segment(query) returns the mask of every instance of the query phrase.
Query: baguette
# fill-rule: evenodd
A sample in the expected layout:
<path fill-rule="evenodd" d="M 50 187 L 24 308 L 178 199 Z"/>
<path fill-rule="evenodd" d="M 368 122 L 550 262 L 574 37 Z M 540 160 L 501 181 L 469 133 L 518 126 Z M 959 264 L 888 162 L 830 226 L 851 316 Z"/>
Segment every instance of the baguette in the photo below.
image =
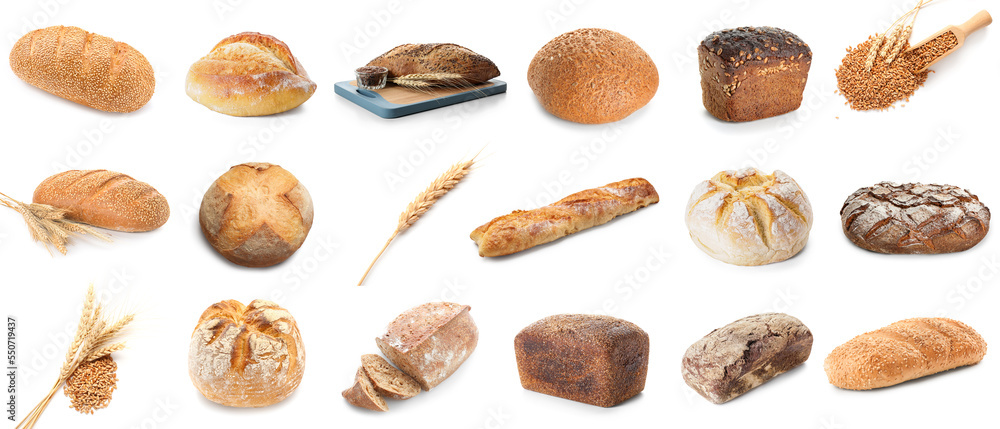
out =
<path fill-rule="evenodd" d="M 429 44 L 406 44 L 398 46 L 370 61 L 367 65 L 386 67 L 389 71 L 388 75 L 389 79 L 412 75 L 458 74 L 463 83 L 473 85 L 485 82 L 500 75 L 500 71 L 494 63 L 488 58 L 459 45 L 448 43 L 433 43 Z"/>
<path fill-rule="evenodd" d="M 102 228 L 126 232 L 146 232 L 160 227 L 166 222 L 170 214 L 169 206 L 164 196 L 151 186 L 124 174 L 105 170 L 71 170 L 48 177 L 35 189 L 33 203 L 48 205 L 68 210 L 65 218 Z"/>
<path fill-rule="evenodd" d="M 897 322 L 878 330 L 860 335 L 834 349 L 824 362 L 824 368 L 831 384 L 841 388 L 853 390 L 866 390 L 895 385 L 903 382 L 959 367 L 979 363 L 985 355 L 987 346 L 984 340 L 975 330 L 961 322 L 945 318 L 914 318 Z"/>
<path fill-rule="evenodd" d="M 29 84 L 62 98 L 103 111 L 125 113 L 137 110 L 147 103 L 153 95 L 155 84 L 153 68 L 143 55 L 127 44 L 74 27 L 53 26 L 28 32 L 16 42 L 10 53 L 10 64 L 14 74 Z"/>
<path fill-rule="evenodd" d="M 629 213 L 659 201 L 658 194 L 649 182 L 641 178 L 634 178 L 608 184 L 602 187 L 583 191 L 570 195 L 550 205 L 529 211 L 517 210 L 507 215 L 498 217 L 472 231 L 470 237 L 479 247 L 479 255 L 486 257 L 509 255 L 535 246 L 550 242 L 578 231 L 606 223 L 618 216 Z"/>

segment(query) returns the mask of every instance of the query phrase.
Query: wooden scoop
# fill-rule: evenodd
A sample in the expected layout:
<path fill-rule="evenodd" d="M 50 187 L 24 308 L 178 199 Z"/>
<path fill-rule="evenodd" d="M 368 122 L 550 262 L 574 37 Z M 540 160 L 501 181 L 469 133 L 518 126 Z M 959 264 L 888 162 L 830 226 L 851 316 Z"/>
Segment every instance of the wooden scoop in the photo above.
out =
<path fill-rule="evenodd" d="M 952 53 L 964 44 L 966 37 L 970 34 L 992 23 L 992 19 L 990 15 L 985 9 L 976 14 L 970 19 L 964 23 L 959 25 L 951 25 L 946 27 L 915 45 L 908 49 L 907 52 L 912 51 L 924 45 L 939 36 L 948 32 L 952 32 L 957 39 L 957 43 L 954 47 L 939 55 L 919 70 L 913 71 L 916 73 L 922 72 L 934 64 Z"/>

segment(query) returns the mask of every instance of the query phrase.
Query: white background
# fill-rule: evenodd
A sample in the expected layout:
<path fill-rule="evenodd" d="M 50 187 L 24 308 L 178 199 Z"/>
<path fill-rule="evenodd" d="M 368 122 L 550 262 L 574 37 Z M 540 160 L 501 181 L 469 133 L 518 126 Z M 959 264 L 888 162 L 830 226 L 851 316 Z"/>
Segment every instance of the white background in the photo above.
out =
<path fill-rule="evenodd" d="M 552 425 L 592 428 L 653 423 L 657 426 L 851 428 L 964 426 L 994 418 L 997 358 L 992 351 L 980 365 L 872 392 L 842 391 L 828 384 L 821 362 L 833 348 L 856 335 L 905 318 L 943 314 L 969 323 L 990 342 L 1000 341 L 996 286 L 997 242 L 992 235 L 968 252 L 934 256 L 883 256 L 856 248 L 841 233 L 839 208 L 855 189 L 883 180 L 946 183 L 967 187 L 988 205 L 1000 206 L 1000 189 L 992 175 L 997 159 L 995 73 L 1000 67 L 994 27 L 973 35 L 959 52 L 943 61 L 907 106 L 884 112 L 854 112 L 836 94 L 834 71 L 846 49 L 885 27 L 914 0 L 816 2 L 747 0 L 688 2 L 549 0 L 530 2 L 407 1 L 388 13 L 389 2 L 197 1 L 147 3 L 37 0 L 0 5 L 0 31 L 5 49 L 30 28 L 70 24 L 131 44 L 156 68 L 156 94 L 144 108 L 130 115 L 108 114 L 73 104 L 26 85 L 8 71 L 1 71 L 0 191 L 27 201 L 43 178 L 68 168 L 117 170 L 153 185 L 169 199 L 173 215 L 162 229 L 144 234 L 114 233 L 114 244 L 77 239 L 68 256 L 51 257 L 31 240 L 17 213 L 0 209 L 1 314 L 17 316 L 20 359 L 19 418 L 24 416 L 54 381 L 87 284 L 93 281 L 111 303 L 140 311 L 126 350 L 115 354 L 120 381 L 110 408 L 79 416 L 60 392 L 38 427 L 142 427 L 243 426 L 516 428 Z M 262 409 L 229 409 L 203 399 L 186 375 L 188 342 L 201 311 L 221 299 L 275 298 L 296 316 L 309 355 L 301 388 L 281 404 Z M 604 409 L 526 391 L 519 386 L 512 341 L 519 329 L 547 315 L 599 311 L 632 321 L 650 333 L 651 355 L 645 392 L 620 406 Z M 792 260 L 763 267 L 734 267 L 709 258 L 692 245 L 683 222 L 684 206 L 695 184 L 723 170 L 748 165 L 785 171 L 799 182 L 812 202 L 815 220 L 808 247 Z M 624 33 L 648 51 L 660 69 L 659 91 L 646 107 L 617 124 L 586 126 L 559 120 L 541 110 L 525 80 L 527 67 L 536 50 L 558 34 L 581 27 L 604 27 Z M 208 185 L 230 167 L 250 160 L 280 164 L 298 177 L 314 197 L 316 222 L 303 247 L 287 262 L 268 269 L 246 269 L 223 260 L 203 240 L 195 212 Z M 742 25 L 772 25 L 790 30 L 809 43 L 815 53 L 802 108 L 784 116 L 742 124 L 721 123 L 703 110 L 694 46 L 712 30 Z M 479 348 L 448 382 L 407 402 L 390 402 L 390 413 L 378 414 L 350 407 L 339 394 L 351 384 L 360 354 L 378 352 L 373 340 L 400 311 L 439 298 L 469 304 L 480 329 Z M 352 70 L 400 43 L 457 42 L 495 60 L 509 86 L 506 94 L 395 120 L 383 120 L 335 95 L 334 83 L 352 78 Z M 270 117 L 238 118 L 217 114 L 190 100 L 183 91 L 186 69 L 225 36 L 246 30 L 272 34 L 286 42 L 319 86 L 313 98 L 294 111 Z M 801 319 L 815 334 L 812 358 L 803 366 L 727 404 L 712 405 L 683 384 L 679 369 L 684 349 L 709 331 L 742 317 L 764 311 L 784 311 Z M 645 177 L 658 189 L 662 202 L 597 228 L 510 257 L 482 259 L 467 234 L 478 225 L 515 209 L 533 208 L 573 192 L 631 177 Z M 354 285 L 391 231 L 406 203 L 452 163 L 485 148 L 481 166 L 390 247 L 363 288 Z M 984 0 L 937 0 L 920 15 L 913 42 L 995 3 Z"/>

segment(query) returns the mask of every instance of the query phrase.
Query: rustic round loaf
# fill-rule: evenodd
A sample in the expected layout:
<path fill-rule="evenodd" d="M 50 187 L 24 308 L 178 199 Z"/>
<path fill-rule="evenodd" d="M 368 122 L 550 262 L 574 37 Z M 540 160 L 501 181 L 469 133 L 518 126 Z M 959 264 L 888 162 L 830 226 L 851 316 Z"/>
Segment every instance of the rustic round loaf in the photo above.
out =
<path fill-rule="evenodd" d="M 691 238 L 700 249 L 715 258 L 728 263 L 747 266 L 762 265 L 785 260 L 797 254 L 806 244 L 813 219 L 812 209 L 808 199 L 797 183 L 788 175 L 780 171 L 768 175 L 754 168 L 747 168 L 742 170 L 721 172 L 711 179 L 701 183 L 694 190 L 687 205 L 686 220 Z"/>
<path fill-rule="evenodd" d="M 657 90 L 659 78 L 657 68 L 647 53 L 632 40 L 614 31 L 594 28 L 587 28 L 569 32 L 556 37 L 539 50 L 529 65 L 528 82 L 539 101 L 546 110 L 557 117 L 578 123 L 593 124 L 613 122 L 623 119 L 648 103 Z"/>
<path fill-rule="evenodd" d="M 283 401 L 298 387 L 303 375 L 305 360 L 304 346 L 295 320 L 288 311 L 272 302 L 258 299 L 245 306 L 236 300 L 227 300 L 212 305 L 202 314 L 192 335 L 189 351 L 189 375 L 193 384 L 207 399 L 223 405 L 235 407 L 263 407 Z"/>
<path fill-rule="evenodd" d="M 72 170 L 52 175 L 37 186 L 32 201 L 37 204 L 44 204 L 67 210 L 65 217 L 71 220 L 102 228 L 126 232 L 144 232 L 153 230 L 165 224 L 170 214 L 168 203 L 164 196 L 151 186 L 122 173 L 104 170 Z"/>
<path fill-rule="evenodd" d="M 249 267 L 264 267 L 274 265 L 287 259 L 302 245 L 311 227 L 313 220 L 313 204 L 308 191 L 292 174 L 279 166 L 266 163 L 247 163 L 233 167 L 214 182 L 204 196 L 200 210 L 200 222 L 204 235 L 212 246 L 227 259 L 234 263 Z"/>
<path fill-rule="evenodd" d="M 870 187 L 861 188 L 847 198 L 841 210 L 842 226 L 845 234 L 856 246 L 875 252 L 893 254 L 931 254 L 964 251 L 974 246 L 984 238 L 989 229 L 990 213 L 988 208 L 979 201 L 978 197 L 961 188 L 949 185 L 911 183 L 902 185 L 886 182 L 882 182 Z"/>
<path fill-rule="evenodd" d="M 195 62 L 190 68 L 186 78 L 186 92 L 189 97 L 212 110 L 232 116 L 259 116 L 280 113 L 297 107 L 309 99 L 316 89 L 316 84 L 311 80 L 299 61 L 292 54 L 287 45 L 273 36 L 252 32 L 245 32 L 225 38 L 216 45 L 209 54 Z"/>
<path fill-rule="evenodd" d="M 153 68 L 142 54 L 127 44 L 71 26 L 53 26 L 28 32 L 14 44 L 9 59 L 12 70 L 21 79 L 33 86 L 65 99 L 100 110 L 110 112 L 132 112 L 144 106 L 153 95 L 155 84 Z"/>

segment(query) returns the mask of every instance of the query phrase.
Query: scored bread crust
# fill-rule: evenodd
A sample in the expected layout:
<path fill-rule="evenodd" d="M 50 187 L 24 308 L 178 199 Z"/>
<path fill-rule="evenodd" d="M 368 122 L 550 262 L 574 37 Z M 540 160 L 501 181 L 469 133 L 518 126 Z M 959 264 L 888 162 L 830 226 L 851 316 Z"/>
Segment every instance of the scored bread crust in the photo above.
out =
<path fill-rule="evenodd" d="M 383 397 L 379 394 L 374 386 L 372 381 L 366 374 L 363 367 L 359 367 L 356 373 L 355 382 L 352 386 L 342 392 L 342 396 L 351 404 L 355 406 L 365 408 L 370 410 L 383 412 L 388 411 L 387 403 Z"/>
<path fill-rule="evenodd" d="M 686 222 L 691 237 L 697 247 L 714 258 L 732 264 L 749 266 L 766 264 L 783 261 L 795 255 L 806 245 L 813 219 L 812 209 L 808 199 L 795 180 L 780 170 L 768 175 L 754 168 L 747 168 L 742 170 L 721 172 L 709 180 L 699 184 L 692 193 L 686 211 Z"/>
<path fill-rule="evenodd" d="M 53 26 L 32 31 L 24 35 L 14 44 L 9 57 L 11 68 L 18 77 L 31 85 L 62 98 L 103 111 L 123 113 L 138 110 L 150 100 L 155 88 L 154 72 L 148 60 L 139 52 L 127 44 L 71 26 Z"/>
<path fill-rule="evenodd" d="M 978 244 L 989 231 L 990 211 L 976 196 L 964 189 L 949 185 L 910 183 L 900 185 L 888 182 L 882 182 L 873 186 L 860 189 L 847 198 L 841 210 L 842 227 L 845 234 L 855 245 L 870 251 L 892 254 L 932 254 L 964 251 Z"/>
<path fill-rule="evenodd" d="M 464 81 L 469 84 L 479 84 L 500 75 L 500 71 L 494 63 L 488 58 L 460 45 L 449 43 L 430 43 L 428 44 L 404 44 L 396 47 L 370 61 L 366 66 L 378 66 L 385 67 L 389 70 L 388 78 L 394 78 L 412 74 L 435 74 L 440 73 L 459 74 Z"/>
<path fill-rule="evenodd" d="M 618 216 L 632 212 L 659 201 L 658 193 L 649 182 L 641 178 L 634 178 L 608 184 L 602 187 L 581 191 L 568 196 L 550 205 L 528 211 L 518 210 L 506 215 L 498 217 L 472 231 L 470 237 L 479 247 L 479 256 L 501 256 L 515 253 L 542 244 L 550 242 L 570 234 L 608 222 Z"/>
<path fill-rule="evenodd" d="M 234 263 L 249 267 L 262 267 L 274 265 L 287 259 L 302 245 L 312 225 L 314 216 L 312 200 L 307 190 L 291 173 L 279 166 L 266 163 L 246 163 L 233 167 L 213 183 L 203 198 L 199 218 L 203 233 L 213 247 L 227 259 Z"/>
<path fill-rule="evenodd" d="M 382 396 L 397 400 L 405 400 L 413 397 L 420 393 L 422 387 L 414 379 L 402 371 L 394 367 L 381 356 L 374 354 L 366 354 L 361 356 L 362 365 L 361 368 L 372 383 L 376 391 Z"/>
<path fill-rule="evenodd" d="M 612 122 L 623 119 L 647 104 L 655 94 L 659 83 L 658 71 L 650 56 L 630 38 L 613 31 L 596 28 L 586 28 L 565 33 L 551 40 L 538 51 L 530 63 L 527 76 L 529 85 L 545 110 L 562 119 L 585 124 L 596 124 Z"/>
<path fill-rule="evenodd" d="M 213 304 L 201 316 L 193 333 L 189 349 L 189 375 L 194 385 L 207 399 L 223 405 L 237 407 L 263 407 L 282 401 L 296 389 L 302 378 L 305 362 L 305 351 L 296 321 L 287 310 L 272 302 L 258 299 L 245 306 L 238 301 L 228 300 Z"/>
<path fill-rule="evenodd" d="M 387 358 L 401 370 L 417 381 L 424 390 L 430 390 L 452 375 L 473 352 L 478 342 L 478 330 L 469 312 L 470 306 L 444 302 L 435 302 L 421 305 L 405 311 L 387 326 L 386 333 L 376 339 L 377 346 Z"/>
<path fill-rule="evenodd" d="M 66 218 L 75 221 L 102 228 L 126 232 L 144 232 L 159 228 L 168 220 L 170 213 L 169 206 L 164 196 L 151 186 L 122 173 L 104 170 L 71 170 L 53 175 L 39 184 L 33 195 L 33 203 L 44 204 L 67 210 Z"/>
<path fill-rule="evenodd" d="M 853 390 L 866 390 L 895 385 L 903 382 L 959 367 L 979 363 L 987 351 L 987 343 L 975 330 L 962 322 L 945 318 L 914 318 L 899 321 L 877 330 L 860 335 L 834 349 L 824 361 L 824 367 L 830 383 L 841 388 Z"/>
<path fill-rule="evenodd" d="M 209 54 L 195 62 L 189 70 L 186 80 L 186 93 L 195 101 L 215 111 L 234 116 L 259 116 L 279 113 L 295 108 L 308 100 L 315 91 L 316 85 L 308 76 L 298 59 L 294 57 L 286 44 L 272 36 L 251 32 L 244 32 L 225 38 L 214 47 Z"/>

